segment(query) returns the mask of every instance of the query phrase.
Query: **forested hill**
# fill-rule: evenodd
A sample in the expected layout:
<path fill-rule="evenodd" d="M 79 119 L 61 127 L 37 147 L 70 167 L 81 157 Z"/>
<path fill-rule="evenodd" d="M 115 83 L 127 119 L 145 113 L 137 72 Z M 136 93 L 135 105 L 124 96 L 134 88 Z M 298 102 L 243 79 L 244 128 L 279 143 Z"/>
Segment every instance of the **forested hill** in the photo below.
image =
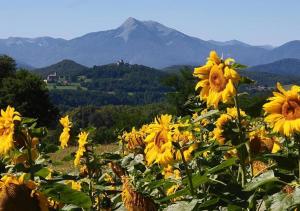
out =
<path fill-rule="evenodd" d="M 32 71 L 39 75 L 40 75 L 44 78 L 45 78 L 50 74 L 55 72 L 60 76 L 77 76 L 83 73 L 88 70 L 88 67 L 86 67 L 71 60 L 62 60 L 62 61 L 47 67 L 36 69 L 35 69 Z"/>
<path fill-rule="evenodd" d="M 165 94 L 171 90 L 169 87 L 164 86 L 161 82 L 163 78 L 169 75 L 169 73 L 142 65 L 133 65 L 120 61 L 116 63 L 88 68 L 69 60 L 65 60 L 56 64 L 40 69 L 33 70 L 35 73 L 40 75 L 46 80 L 50 74 L 56 73 L 57 76 L 51 81 L 48 80 L 48 87 L 50 91 L 50 95 L 54 103 L 58 105 L 63 109 L 87 105 L 95 105 L 99 106 L 111 104 L 116 105 L 131 105 L 152 103 L 162 101 L 164 98 Z"/>

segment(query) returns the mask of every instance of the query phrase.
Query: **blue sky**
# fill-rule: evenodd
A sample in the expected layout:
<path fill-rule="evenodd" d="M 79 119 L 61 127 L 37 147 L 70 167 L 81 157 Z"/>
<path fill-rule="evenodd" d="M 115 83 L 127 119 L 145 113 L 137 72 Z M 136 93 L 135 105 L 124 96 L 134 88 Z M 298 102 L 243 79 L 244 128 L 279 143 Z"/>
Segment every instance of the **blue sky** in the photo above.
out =
<path fill-rule="evenodd" d="M 300 0 L 294 0 L 218 0 L 212 1 L 210 0 L 0 0 L 0 38 L 6 38 L 10 36 L 32 37 L 45 36 L 59 37 L 69 39 L 91 32 L 116 28 L 129 17 L 133 17 L 142 20 L 153 20 L 181 31 L 185 33 L 205 40 L 212 39 L 222 41 L 236 39 L 252 44 L 260 45 L 264 44 L 279 45 L 291 40 L 300 39 Z"/>

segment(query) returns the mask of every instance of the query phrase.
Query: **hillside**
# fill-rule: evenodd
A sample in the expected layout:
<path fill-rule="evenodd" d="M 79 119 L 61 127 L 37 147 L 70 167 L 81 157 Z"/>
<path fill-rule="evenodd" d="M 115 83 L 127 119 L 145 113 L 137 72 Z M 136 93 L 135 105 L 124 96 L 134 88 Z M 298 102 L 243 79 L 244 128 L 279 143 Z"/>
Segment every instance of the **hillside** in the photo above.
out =
<path fill-rule="evenodd" d="M 168 73 L 142 65 L 131 65 L 127 63 L 115 63 L 99 66 L 95 66 L 92 68 L 87 68 L 72 61 L 63 61 L 56 64 L 40 69 L 35 70 L 36 73 L 41 75 L 46 79 L 47 74 L 55 72 L 68 83 L 62 82 L 59 78 L 55 81 L 48 82 L 48 86 L 50 89 L 50 95 L 53 103 L 57 105 L 63 110 L 79 106 L 90 105 L 94 105 L 99 106 L 112 104 L 115 105 L 131 105 L 146 104 L 163 101 L 165 93 L 169 92 L 171 89 L 161 84 L 161 80 L 168 75 Z"/>
<path fill-rule="evenodd" d="M 247 71 L 256 72 L 262 72 L 275 74 L 279 75 L 283 75 L 286 77 L 299 76 L 300 78 L 300 59 L 293 59 L 289 58 L 291 59 L 284 59 L 270 63 L 261 65 L 254 66 L 247 69 Z"/>
<path fill-rule="evenodd" d="M 0 54 L 3 53 L 7 54 L 34 67 L 42 67 L 53 64 L 65 59 L 69 59 L 86 66 L 99 65 L 107 64 L 122 59 L 132 64 L 141 64 L 152 67 L 161 68 L 172 65 L 184 64 L 193 65 L 198 65 L 205 60 L 210 50 L 215 50 L 221 53 L 226 57 L 232 57 L 241 63 L 248 65 L 252 65 L 263 64 L 285 58 L 296 58 L 300 59 L 300 41 L 293 41 L 275 48 L 268 46 L 254 46 L 235 40 L 223 42 L 215 41 L 211 40 L 207 41 L 187 35 L 181 32 L 153 21 L 142 21 L 132 18 L 128 18 L 125 22 L 115 29 L 90 33 L 70 40 L 47 37 L 32 38 L 12 37 L 5 39 L 0 39 Z"/>
<path fill-rule="evenodd" d="M 71 60 L 64 60 L 60 62 L 47 67 L 35 69 L 34 68 L 33 72 L 38 74 L 45 78 L 46 77 L 50 74 L 56 72 L 58 76 L 66 76 L 64 77 L 71 76 L 77 76 L 85 72 L 86 71 L 88 71 L 88 68 Z"/>

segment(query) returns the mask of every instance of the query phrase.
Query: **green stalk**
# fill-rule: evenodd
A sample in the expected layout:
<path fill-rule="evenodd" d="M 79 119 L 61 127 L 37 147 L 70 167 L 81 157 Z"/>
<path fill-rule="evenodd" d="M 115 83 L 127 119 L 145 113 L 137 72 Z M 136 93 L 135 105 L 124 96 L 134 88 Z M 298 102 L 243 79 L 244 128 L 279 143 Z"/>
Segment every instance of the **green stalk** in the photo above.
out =
<path fill-rule="evenodd" d="M 87 148 L 85 145 L 86 150 L 85 155 L 87 168 L 89 179 L 90 179 L 89 184 L 89 195 L 92 202 L 94 202 L 93 197 L 92 188 L 93 190 L 92 177 L 92 173 L 90 169 L 90 164 L 88 152 Z"/>
<path fill-rule="evenodd" d="M 189 170 L 188 165 L 184 156 L 184 154 L 181 148 L 180 151 L 179 149 L 182 158 L 183 164 L 184 164 L 186 173 L 188 178 L 190 190 L 191 195 L 194 196 L 194 188 L 193 186 L 191 174 Z"/>
<path fill-rule="evenodd" d="M 34 172 L 33 165 L 34 163 L 32 158 L 32 154 L 31 150 L 32 146 L 31 138 L 27 130 L 26 129 L 25 140 L 24 139 L 27 150 L 28 158 L 29 167 L 30 177 L 31 180 L 34 180 Z"/>
<path fill-rule="evenodd" d="M 300 141 L 296 139 L 300 138 L 296 135 L 295 137 L 295 141 L 297 141 L 298 149 L 298 181 L 300 181 Z"/>
<path fill-rule="evenodd" d="M 245 180 L 246 169 L 245 162 L 246 158 L 247 148 L 244 146 L 240 146 L 240 148 L 238 148 L 238 154 L 240 161 L 241 179 L 241 183 L 242 187 L 244 187 L 246 179 Z M 242 120 L 240 112 L 240 108 L 238 99 L 238 95 L 236 94 L 234 98 L 235 108 L 236 106 L 237 111 L 237 115 L 238 119 L 237 124 L 239 135 L 239 141 L 238 139 L 239 145 L 243 143 L 244 135 L 242 129 L 242 123 L 241 125 Z"/>

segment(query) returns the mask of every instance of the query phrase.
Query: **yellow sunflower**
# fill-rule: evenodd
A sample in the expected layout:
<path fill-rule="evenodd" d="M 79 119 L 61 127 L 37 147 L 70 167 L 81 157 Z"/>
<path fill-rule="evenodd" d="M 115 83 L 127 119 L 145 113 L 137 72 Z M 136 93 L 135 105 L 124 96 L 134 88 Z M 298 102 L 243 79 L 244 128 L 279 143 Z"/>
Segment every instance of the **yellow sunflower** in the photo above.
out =
<path fill-rule="evenodd" d="M 223 114 L 217 119 L 216 124 L 215 122 L 216 127 L 213 131 L 213 138 L 219 142 L 220 144 L 224 144 L 226 140 L 226 138 L 223 133 L 224 131 L 224 126 L 229 122 L 237 119 L 238 118 L 237 109 L 238 108 L 234 107 L 232 108 L 227 108 L 227 113 Z M 244 111 L 240 110 L 240 113 L 242 117 L 246 116 L 246 114 Z"/>
<path fill-rule="evenodd" d="M 63 131 L 60 136 L 59 141 L 60 139 L 62 149 L 63 149 L 68 146 L 68 142 L 70 137 L 70 129 L 72 124 L 69 119 L 68 115 L 60 119 L 60 122 L 63 127 Z"/>
<path fill-rule="evenodd" d="M 14 140 L 13 140 L 15 124 L 16 121 L 21 121 L 20 113 L 16 111 L 15 110 L 13 107 L 8 106 L 6 110 L 1 110 L 0 123 L 0 155 L 4 155 L 8 153 L 13 147 L 14 149 Z"/>
<path fill-rule="evenodd" d="M 263 108 L 267 115 L 264 120 L 272 127 L 274 132 L 278 132 L 287 136 L 292 136 L 295 132 L 299 132 L 300 130 L 300 86 L 293 85 L 291 89 L 286 91 L 281 85 L 280 83 L 277 83 L 277 88 L 279 92 L 273 92 L 274 96 L 269 98 L 269 103 L 264 104 Z"/>
<path fill-rule="evenodd" d="M 173 166 L 169 165 L 166 168 L 165 166 L 162 172 L 162 175 L 163 173 L 165 179 L 172 178 L 176 179 L 180 179 L 181 177 L 180 171 L 178 169 L 174 169 Z"/>
<path fill-rule="evenodd" d="M 0 179 L 0 210 L 5 210 L 9 211 L 18 210 L 33 210 L 48 211 L 48 206 L 49 206 L 47 198 L 38 190 L 38 185 L 33 181 L 24 179 L 26 174 L 21 175 L 23 176 L 18 177 L 11 175 L 6 175 Z"/>
<path fill-rule="evenodd" d="M 134 150 L 138 148 L 142 148 L 142 150 L 145 146 L 144 139 L 146 135 L 144 131 L 142 131 L 146 128 L 144 128 L 140 130 L 136 130 L 134 126 L 131 131 L 132 132 L 124 132 L 122 136 L 122 139 L 127 143 L 127 147 L 130 151 Z"/>
<path fill-rule="evenodd" d="M 77 182 L 73 180 L 66 180 L 65 183 L 67 185 L 73 189 L 74 190 L 80 191 L 81 189 L 81 183 L 79 182 Z"/>
<path fill-rule="evenodd" d="M 258 176 L 258 175 L 263 173 L 267 171 L 269 167 L 269 165 L 263 162 L 258 160 L 254 160 L 253 162 L 252 160 L 252 172 L 253 176 Z"/>
<path fill-rule="evenodd" d="M 264 127 L 262 127 L 260 128 L 255 130 L 249 133 L 250 145 L 250 150 L 253 155 L 255 155 L 261 153 L 267 152 L 271 153 L 275 153 L 279 151 L 281 147 L 279 141 L 274 137 L 269 137 L 267 134 L 267 132 Z"/>
<path fill-rule="evenodd" d="M 215 51 L 211 51 L 209 56 L 205 65 L 194 69 L 194 76 L 199 78 L 201 80 L 197 84 L 195 88 L 197 90 L 201 88 L 200 94 L 200 98 L 205 101 L 206 101 L 208 106 L 212 106 L 216 108 L 218 107 L 219 102 L 227 103 L 231 101 L 232 96 L 236 95 L 236 90 L 235 85 L 239 82 L 240 78 L 239 74 L 230 66 L 235 61 L 233 59 L 229 58 L 224 61 L 221 59 L 219 57 Z"/>
<path fill-rule="evenodd" d="M 80 164 L 80 160 L 81 158 L 84 154 L 85 151 L 86 153 L 86 149 L 85 145 L 88 143 L 87 140 L 89 134 L 86 132 L 81 132 L 78 136 L 79 139 L 78 140 L 79 146 L 75 156 L 74 165 L 77 166 Z"/>
<path fill-rule="evenodd" d="M 125 207 L 128 211 L 140 211 L 144 210 L 151 211 L 155 211 L 157 210 L 156 205 L 152 199 L 147 197 L 140 193 L 135 190 L 131 182 L 129 177 L 123 176 L 122 179 L 122 183 L 123 183 L 122 187 L 122 191 L 121 195 L 123 203 Z"/>
<path fill-rule="evenodd" d="M 163 165 L 167 165 L 171 162 L 173 161 L 173 156 L 172 151 L 173 147 L 172 142 L 172 135 L 174 127 L 174 125 L 172 122 L 172 116 L 170 115 L 160 115 L 162 116 L 156 118 L 154 123 L 149 125 L 148 129 L 147 130 L 148 134 L 146 138 L 145 139 L 146 146 L 145 151 L 145 158 L 147 162 L 148 166 L 149 165 L 155 162 L 160 164 Z"/>

